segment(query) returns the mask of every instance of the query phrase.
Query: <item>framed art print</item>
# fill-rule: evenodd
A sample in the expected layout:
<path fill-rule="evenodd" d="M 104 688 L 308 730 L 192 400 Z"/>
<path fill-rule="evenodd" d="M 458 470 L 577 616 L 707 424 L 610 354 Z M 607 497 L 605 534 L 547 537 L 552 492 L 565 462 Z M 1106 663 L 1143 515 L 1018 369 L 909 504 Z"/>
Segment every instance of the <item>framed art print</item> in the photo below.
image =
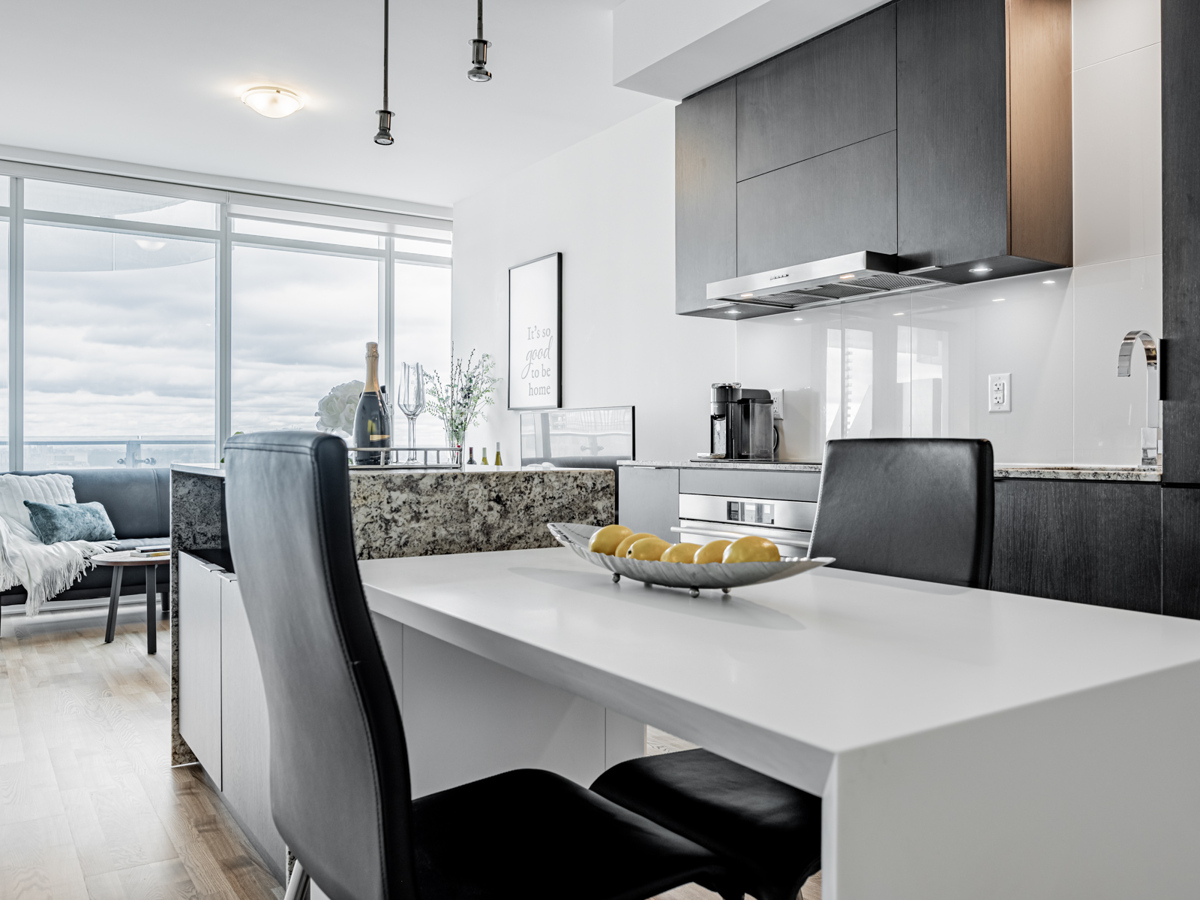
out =
<path fill-rule="evenodd" d="M 540 409 L 561 407 L 561 380 L 562 358 L 561 329 L 562 253 L 556 253 L 509 268 L 509 344 L 508 409 Z"/>

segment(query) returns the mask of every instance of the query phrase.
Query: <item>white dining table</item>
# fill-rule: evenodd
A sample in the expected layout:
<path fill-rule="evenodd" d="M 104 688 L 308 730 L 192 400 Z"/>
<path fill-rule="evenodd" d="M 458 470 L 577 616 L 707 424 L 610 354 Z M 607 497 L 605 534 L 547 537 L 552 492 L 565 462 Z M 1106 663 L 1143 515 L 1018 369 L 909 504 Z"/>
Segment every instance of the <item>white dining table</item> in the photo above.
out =
<path fill-rule="evenodd" d="M 403 714 L 416 796 L 523 765 L 553 769 L 585 785 L 607 767 L 642 753 L 645 722 L 823 798 L 823 889 L 826 900 L 1200 898 L 1200 622 L 825 568 L 777 582 L 690 598 L 686 592 L 620 581 L 563 548 L 362 561 L 359 568 Z"/>

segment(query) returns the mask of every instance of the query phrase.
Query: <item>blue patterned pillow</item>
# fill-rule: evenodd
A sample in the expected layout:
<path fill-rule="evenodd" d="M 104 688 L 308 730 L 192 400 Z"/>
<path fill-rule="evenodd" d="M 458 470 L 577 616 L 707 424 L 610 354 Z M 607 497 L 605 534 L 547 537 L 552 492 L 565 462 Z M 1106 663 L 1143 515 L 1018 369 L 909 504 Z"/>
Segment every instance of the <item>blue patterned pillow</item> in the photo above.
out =
<path fill-rule="evenodd" d="M 111 540 L 115 538 L 114 528 L 103 505 L 99 502 L 79 503 L 47 504 L 25 500 L 24 504 L 28 509 L 33 529 L 43 544 L 53 544 L 58 542 L 78 540 L 93 541 Z"/>

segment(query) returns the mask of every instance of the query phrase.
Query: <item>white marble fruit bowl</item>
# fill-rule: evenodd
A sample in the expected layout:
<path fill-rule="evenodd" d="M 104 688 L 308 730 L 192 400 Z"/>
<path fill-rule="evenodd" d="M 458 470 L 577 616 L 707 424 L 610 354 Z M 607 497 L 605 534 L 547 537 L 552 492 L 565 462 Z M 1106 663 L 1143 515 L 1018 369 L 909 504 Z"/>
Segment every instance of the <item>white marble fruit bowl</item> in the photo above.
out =
<path fill-rule="evenodd" d="M 694 598 L 701 589 L 719 589 L 728 594 L 729 589 L 783 579 L 834 562 L 833 558 L 806 559 L 787 557 L 775 562 L 713 563 L 699 565 L 628 559 L 592 552 L 588 549 L 590 538 L 599 528 L 595 526 L 566 523 L 549 523 L 548 527 L 554 537 L 582 558 L 613 573 L 613 582 L 624 576 L 649 584 L 689 589 Z"/>

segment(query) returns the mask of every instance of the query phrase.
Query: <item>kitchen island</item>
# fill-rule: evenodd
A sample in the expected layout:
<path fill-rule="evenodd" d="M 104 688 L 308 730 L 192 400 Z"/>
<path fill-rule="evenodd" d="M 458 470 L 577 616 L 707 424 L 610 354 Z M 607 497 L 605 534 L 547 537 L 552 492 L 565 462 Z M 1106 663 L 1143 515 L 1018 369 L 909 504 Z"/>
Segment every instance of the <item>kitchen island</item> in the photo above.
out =
<path fill-rule="evenodd" d="M 171 487 L 172 765 L 200 762 L 229 807 L 278 875 L 282 873 L 282 858 L 270 819 L 264 781 L 254 777 L 254 754 L 265 736 L 265 697 L 230 553 L 224 501 L 224 470 L 216 467 L 173 465 Z M 500 469 L 478 466 L 460 470 L 351 467 L 352 520 L 357 554 L 362 560 L 552 547 L 557 545 L 545 524 L 557 520 L 602 525 L 615 521 L 616 479 L 611 469 Z"/>

